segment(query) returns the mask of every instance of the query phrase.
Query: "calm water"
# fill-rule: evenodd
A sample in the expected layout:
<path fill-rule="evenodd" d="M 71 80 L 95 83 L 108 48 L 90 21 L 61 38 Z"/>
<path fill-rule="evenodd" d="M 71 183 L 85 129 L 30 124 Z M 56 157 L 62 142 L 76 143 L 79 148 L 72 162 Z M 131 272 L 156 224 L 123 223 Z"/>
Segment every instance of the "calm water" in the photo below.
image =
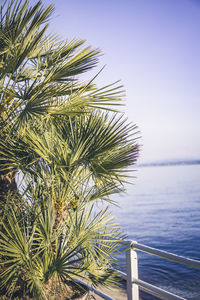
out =
<path fill-rule="evenodd" d="M 121 207 L 113 209 L 116 217 L 120 223 L 124 231 L 128 236 L 130 240 L 136 240 L 141 243 L 180 255 L 200 260 L 200 186 L 199 182 L 200 176 L 200 165 L 180 165 L 176 166 L 142 167 L 134 173 L 138 178 L 134 180 L 135 185 L 128 188 L 128 194 L 114 198 L 120 203 Z M 139 255 L 139 277 L 141 279 L 189 299 L 200 299 L 200 271 L 145 254 L 140 252 Z M 143 299 L 157 299 L 144 294 L 142 294 Z M 121 264 L 124 264 L 124 256 L 120 256 Z"/>

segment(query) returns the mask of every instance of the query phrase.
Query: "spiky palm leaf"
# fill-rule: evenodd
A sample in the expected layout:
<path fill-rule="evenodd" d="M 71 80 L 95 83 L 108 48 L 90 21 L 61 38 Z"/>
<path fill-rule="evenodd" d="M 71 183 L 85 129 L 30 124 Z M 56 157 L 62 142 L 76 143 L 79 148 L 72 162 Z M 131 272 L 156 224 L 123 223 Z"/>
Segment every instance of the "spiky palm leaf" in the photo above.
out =
<path fill-rule="evenodd" d="M 53 35 L 46 36 L 47 22 L 53 10 L 52 6 L 44 8 L 40 0 L 31 7 L 28 1 L 10 0 L 0 7 L 0 218 L 0 289 L 6 289 L 6 295 L 13 295 L 19 287 L 26 294 L 32 295 L 37 299 L 51 296 L 52 289 L 57 285 L 66 290 L 66 280 L 87 274 L 89 279 L 95 284 L 112 284 L 114 276 L 110 268 L 122 237 L 119 230 L 106 211 L 95 212 L 91 203 L 98 199 L 109 200 L 111 194 L 122 191 L 127 178 L 126 168 L 135 163 L 138 154 L 137 133 L 136 127 L 128 124 L 122 116 L 100 113 L 99 109 L 110 109 L 123 98 L 123 88 L 118 82 L 98 89 L 94 83 L 94 78 L 88 82 L 81 82 L 79 76 L 96 65 L 100 51 L 85 47 L 83 39 L 63 42 Z M 15 178 L 18 173 L 22 178 L 23 188 L 16 185 Z"/>
<path fill-rule="evenodd" d="M 89 116 L 83 117 L 70 118 L 55 123 L 49 120 L 45 122 L 44 120 L 28 126 L 19 142 L 11 141 L 1 142 L 0 153 L 1 155 L 0 162 L 9 162 L 6 170 L 15 172 L 20 169 L 23 173 L 35 174 L 39 183 L 49 177 L 51 190 L 51 193 L 55 193 L 56 205 L 66 209 L 73 199 L 80 201 L 86 201 L 98 199 L 107 199 L 110 194 L 124 190 L 123 184 L 126 182 L 128 175 L 124 170 L 135 162 L 138 154 L 137 135 L 136 127 L 129 124 L 121 117 L 115 115 L 109 116 L 105 114 L 94 113 Z M 5 169 L 5 164 L 2 163 Z"/>
<path fill-rule="evenodd" d="M 48 295 L 50 292 L 46 287 L 51 285 L 55 290 L 55 284 L 61 283 L 65 285 L 68 279 L 73 281 L 77 278 L 87 278 L 93 283 L 107 285 L 114 284 L 115 273 L 109 270 L 115 258 L 118 243 L 121 242 L 123 237 L 119 230 L 118 225 L 114 223 L 110 215 L 106 209 L 100 212 L 95 214 L 92 206 L 89 211 L 87 208 L 77 209 L 68 213 L 57 228 L 53 227 L 56 216 L 51 200 L 47 198 L 42 203 L 38 201 L 38 196 L 34 187 L 28 188 L 32 190 L 32 197 L 37 196 L 33 201 L 35 204 L 34 209 L 28 210 L 28 206 L 23 212 L 19 213 L 10 207 L 10 213 L 2 223 L 2 229 L 0 233 L 0 255 L 1 259 L 0 268 L 0 289 L 6 289 L 6 293 L 11 296 L 15 292 L 17 287 L 23 282 L 23 293 L 31 295 L 38 299 Z"/>
<path fill-rule="evenodd" d="M 106 87 L 99 89 L 90 82 L 86 84 L 77 82 L 77 76 L 89 70 L 95 66 L 98 60 L 99 50 L 92 50 L 90 47 L 80 48 L 84 42 L 83 40 L 74 40 L 67 42 L 59 41 L 57 37 L 50 35 L 45 37 L 46 30 L 48 25 L 43 25 L 47 21 L 53 10 L 52 4 L 47 8 L 43 7 L 40 0 L 34 6 L 29 8 L 28 1 L 23 2 L 13 0 L 0 7 L 0 14 L 0 87 L 0 126 L 8 126 L 22 125 L 35 116 L 39 116 L 48 114 L 55 117 L 59 115 L 73 115 L 85 112 L 92 108 L 103 107 L 107 104 L 115 103 L 121 100 L 122 92 L 121 86 L 117 86 L 109 85 Z"/>

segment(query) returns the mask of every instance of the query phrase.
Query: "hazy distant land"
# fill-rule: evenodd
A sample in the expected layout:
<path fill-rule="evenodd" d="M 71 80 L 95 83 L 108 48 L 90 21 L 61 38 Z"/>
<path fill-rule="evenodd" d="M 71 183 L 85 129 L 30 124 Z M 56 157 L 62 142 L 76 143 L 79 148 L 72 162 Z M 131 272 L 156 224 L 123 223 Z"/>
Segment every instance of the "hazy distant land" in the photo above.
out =
<path fill-rule="evenodd" d="M 178 160 L 173 160 L 159 161 L 144 163 L 139 164 L 138 166 L 140 167 L 157 166 L 163 166 L 180 165 L 191 165 L 200 164 L 200 159 L 194 159 L 180 160 L 176 159 Z"/>

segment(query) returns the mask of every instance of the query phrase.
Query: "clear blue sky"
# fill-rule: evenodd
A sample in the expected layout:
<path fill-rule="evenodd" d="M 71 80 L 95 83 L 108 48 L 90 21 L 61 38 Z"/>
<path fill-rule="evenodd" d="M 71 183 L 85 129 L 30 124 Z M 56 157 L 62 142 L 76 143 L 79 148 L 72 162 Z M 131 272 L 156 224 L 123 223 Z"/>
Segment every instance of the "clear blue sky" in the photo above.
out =
<path fill-rule="evenodd" d="M 88 44 L 95 48 L 101 48 L 104 54 L 96 71 L 106 64 L 106 68 L 97 80 L 99 86 L 121 79 L 126 89 L 126 112 L 130 121 L 137 124 L 141 132 L 142 138 L 141 143 L 143 144 L 140 156 L 140 162 L 146 162 L 165 159 L 187 158 L 185 159 L 200 158 L 200 31 L 200 0 L 76 0 L 72 1 L 64 0 L 43 0 L 44 4 L 55 3 L 55 10 L 50 29 L 58 33 L 64 39 L 78 38 L 86 39 Z"/>

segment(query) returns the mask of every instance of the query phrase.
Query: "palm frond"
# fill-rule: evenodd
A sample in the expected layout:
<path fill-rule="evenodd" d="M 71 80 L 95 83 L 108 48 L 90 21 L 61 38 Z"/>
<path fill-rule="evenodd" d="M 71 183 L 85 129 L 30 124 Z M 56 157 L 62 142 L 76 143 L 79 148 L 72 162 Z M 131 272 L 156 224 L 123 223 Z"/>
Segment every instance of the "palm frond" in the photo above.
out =
<path fill-rule="evenodd" d="M 93 200 L 100 198 L 104 199 L 114 192 L 120 192 L 124 189 L 123 184 L 127 180 L 128 175 L 125 171 L 127 167 L 133 165 L 136 161 L 138 154 L 139 147 L 137 142 L 138 134 L 136 126 L 127 123 L 125 119 L 115 115 L 111 116 L 99 114 L 92 114 L 88 117 L 71 118 L 59 122 L 59 126 L 51 121 L 46 121 L 46 127 L 44 121 L 42 121 L 43 128 L 39 125 L 26 130 L 23 139 L 23 146 L 27 151 L 27 159 L 23 156 L 24 161 L 26 165 L 29 158 L 29 170 L 42 178 L 49 176 L 58 184 L 59 188 L 62 192 L 63 196 L 59 193 L 59 199 L 68 199 L 67 206 L 74 196 L 80 201 Z M 42 175 L 41 171 L 42 169 L 46 171 Z"/>
<path fill-rule="evenodd" d="M 53 11 L 53 6 L 43 7 L 41 0 L 30 6 L 28 0 L 5 0 L 0 7 L 0 186 L 0 291 L 5 291 L 5 295 L 11 298 L 18 297 L 17 292 L 21 292 L 20 297 L 31 297 L 35 299 L 46 299 L 56 293 L 69 293 L 70 280 L 75 285 L 77 278 L 86 278 L 94 284 L 111 285 L 115 283 L 115 273 L 111 268 L 116 262 L 116 254 L 120 251 L 121 243 L 124 237 L 107 209 L 97 210 L 94 203 L 100 200 L 109 201 L 112 194 L 124 191 L 124 185 L 128 179 L 127 169 L 136 163 L 139 149 L 137 127 L 129 123 L 118 111 L 116 106 L 120 106 L 124 97 L 123 86 L 118 82 L 98 88 L 95 84 L 95 80 L 102 70 L 88 82 L 82 82 L 80 76 L 97 65 L 101 50 L 85 46 L 84 40 L 76 39 L 64 42 L 51 33 L 47 35 L 48 21 Z M 21 186 L 16 178 L 21 178 Z"/>
<path fill-rule="evenodd" d="M 99 283 L 103 285 L 114 284 L 114 273 L 110 271 L 111 266 L 115 261 L 116 253 L 120 251 L 118 244 L 123 240 L 123 236 L 120 231 L 118 226 L 106 209 L 100 212 L 95 213 L 93 205 L 89 210 L 85 207 L 84 209 L 69 212 L 60 224 L 59 228 L 54 227 L 56 216 L 51 202 L 46 192 L 46 206 L 42 203 L 35 201 L 34 209 L 22 211 L 21 215 L 10 207 L 10 213 L 2 223 L 2 229 L 0 233 L 0 275 L 1 279 L 0 288 L 5 288 L 8 295 L 12 296 L 23 277 L 24 294 L 31 293 L 38 299 L 47 293 L 45 290 L 45 285 L 51 283 L 52 285 L 56 277 L 62 284 L 66 284 L 66 280 L 87 277 L 95 284 Z M 38 195 L 32 193 L 33 197 Z M 35 190 L 33 185 L 33 191 Z"/>

